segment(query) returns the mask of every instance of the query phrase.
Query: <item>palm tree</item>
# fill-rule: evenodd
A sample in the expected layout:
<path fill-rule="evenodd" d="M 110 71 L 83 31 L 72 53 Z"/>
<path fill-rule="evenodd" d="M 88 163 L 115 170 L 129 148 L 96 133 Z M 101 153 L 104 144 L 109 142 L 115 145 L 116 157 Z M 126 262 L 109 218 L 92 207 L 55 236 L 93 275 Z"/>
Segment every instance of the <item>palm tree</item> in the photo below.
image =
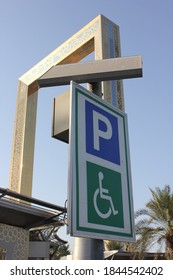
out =
<path fill-rule="evenodd" d="M 165 250 L 167 259 L 173 259 L 173 193 L 171 193 L 170 186 L 166 185 L 163 189 L 157 188 L 154 190 L 150 189 L 152 195 L 152 199 L 147 203 L 145 209 L 141 209 L 136 212 L 136 217 L 138 220 L 136 226 L 137 243 L 135 244 L 136 250 L 140 251 L 141 254 L 147 251 L 152 245 L 156 244 L 161 245 L 165 244 Z"/>
<path fill-rule="evenodd" d="M 123 243 L 121 242 L 109 240 L 105 240 L 104 242 L 106 249 L 106 250 L 110 251 L 111 250 L 118 250 L 118 251 L 122 249 L 123 247 Z"/>
<path fill-rule="evenodd" d="M 55 248 L 51 247 L 50 252 L 50 259 L 53 260 L 60 260 L 61 258 L 61 257 L 65 256 L 70 255 L 70 253 L 69 244 L 62 244 Z"/>

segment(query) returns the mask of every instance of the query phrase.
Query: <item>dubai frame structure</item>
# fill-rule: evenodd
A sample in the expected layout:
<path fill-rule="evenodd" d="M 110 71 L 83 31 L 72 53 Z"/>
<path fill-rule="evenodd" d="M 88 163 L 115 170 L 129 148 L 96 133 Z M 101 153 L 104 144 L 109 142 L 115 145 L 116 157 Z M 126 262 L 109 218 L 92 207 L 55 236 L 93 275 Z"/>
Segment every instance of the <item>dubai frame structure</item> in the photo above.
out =
<path fill-rule="evenodd" d="M 54 66 L 70 63 L 77 63 L 94 51 L 95 56 L 95 60 L 99 60 L 121 56 L 120 45 L 119 27 L 102 15 L 99 15 L 92 21 L 61 45 L 32 68 L 29 71 L 19 78 L 18 88 L 17 103 L 14 132 L 9 184 L 10 189 L 23 194 L 30 196 L 32 195 L 32 182 L 33 170 L 34 150 L 36 123 L 37 101 L 38 90 L 39 91 L 38 79 Z M 102 82 L 102 92 L 106 100 L 112 103 L 121 110 L 124 110 L 124 102 L 122 81 L 110 81 Z"/>

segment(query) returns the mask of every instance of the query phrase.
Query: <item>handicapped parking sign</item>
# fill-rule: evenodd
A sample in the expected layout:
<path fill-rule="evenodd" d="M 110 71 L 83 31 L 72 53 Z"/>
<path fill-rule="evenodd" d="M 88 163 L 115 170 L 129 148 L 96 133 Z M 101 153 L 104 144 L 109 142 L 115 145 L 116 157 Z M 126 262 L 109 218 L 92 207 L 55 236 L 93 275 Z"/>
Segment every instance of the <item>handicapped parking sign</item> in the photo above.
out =
<path fill-rule="evenodd" d="M 134 226 L 133 207 L 132 190 L 130 168 L 127 122 L 127 118 L 126 114 L 118 110 L 110 104 L 92 94 L 86 89 L 72 82 L 71 85 L 71 100 L 70 131 L 69 175 L 68 200 L 68 231 L 72 236 L 76 236 L 130 242 L 134 241 Z"/>

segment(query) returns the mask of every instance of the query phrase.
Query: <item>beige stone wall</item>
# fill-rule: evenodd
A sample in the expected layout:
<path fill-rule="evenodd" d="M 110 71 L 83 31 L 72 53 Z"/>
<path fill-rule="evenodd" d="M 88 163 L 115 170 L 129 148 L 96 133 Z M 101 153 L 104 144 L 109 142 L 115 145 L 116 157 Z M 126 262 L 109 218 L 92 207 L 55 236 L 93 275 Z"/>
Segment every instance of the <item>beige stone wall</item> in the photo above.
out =
<path fill-rule="evenodd" d="M 2 224 L 0 222 L 0 247 L 6 250 L 6 259 L 11 260 L 24 260 L 28 259 L 29 238 L 29 231 L 25 230 L 24 229 L 8 225 Z"/>

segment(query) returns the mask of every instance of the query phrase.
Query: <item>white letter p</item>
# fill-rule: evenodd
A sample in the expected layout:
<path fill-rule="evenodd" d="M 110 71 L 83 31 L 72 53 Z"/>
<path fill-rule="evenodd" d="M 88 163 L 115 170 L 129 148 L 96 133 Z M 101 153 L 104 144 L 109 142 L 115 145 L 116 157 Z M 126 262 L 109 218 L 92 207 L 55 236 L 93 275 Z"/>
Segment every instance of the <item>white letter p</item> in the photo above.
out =
<path fill-rule="evenodd" d="M 101 114 L 95 111 L 93 111 L 93 126 L 94 132 L 93 130 L 94 138 L 94 149 L 99 151 L 100 149 L 100 138 L 107 139 L 107 140 L 111 138 L 112 136 L 112 126 L 108 118 Z M 99 120 L 105 123 L 107 128 L 107 130 L 105 131 L 100 130 L 99 127 Z"/>

